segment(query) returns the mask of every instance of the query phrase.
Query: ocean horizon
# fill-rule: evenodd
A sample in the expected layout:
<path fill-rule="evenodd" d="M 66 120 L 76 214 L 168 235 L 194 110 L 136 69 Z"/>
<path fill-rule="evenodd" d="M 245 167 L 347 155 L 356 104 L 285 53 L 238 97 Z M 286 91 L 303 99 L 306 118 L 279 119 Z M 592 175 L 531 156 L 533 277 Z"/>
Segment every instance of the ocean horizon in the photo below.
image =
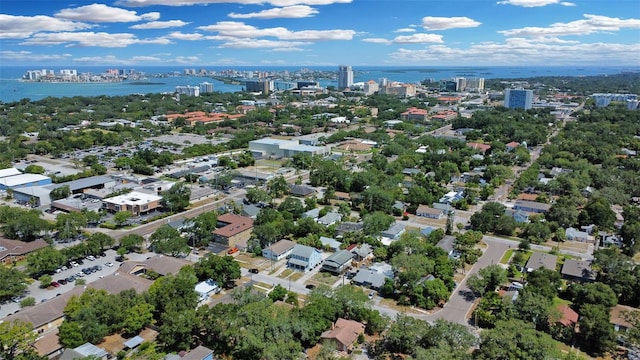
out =
<path fill-rule="evenodd" d="M 185 85 L 196 86 L 203 82 L 213 83 L 215 92 L 237 92 L 243 90 L 243 85 L 226 84 L 207 76 L 194 76 L 152 77 L 157 74 L 182 73 L 186 68 L 219 72 L 227 70 L 235 70 L 241 72 L 261 71 L 268 72 L 280 72 L 287 71 L 291 73 L 299 72 L 303 69 L 319 72 L 337 72 L 337 66 L 241 66 L 233 67 L 195 66 L 148 66 L 144 67 L 72 66 L 0 66 L 0 101 L 7 103 L 24 99 L 39 100 L 48 97 L 99 96 L 119 96 L 139 93 L 143 94 L 152 93 L 174 92 L 176 86 Z M 469 77 L 481 77 L 487 79 L 503 78 L 508 79 L 523 79 L 541 76 L 582 76 L 611 75 L 626 72 L 640 72 L 640 66 L 588 66 L 580 67 L 558 66 L 428 66 L 352 66 L 354 73 L 354 82 L 377 81 L 383 78 L 393 81 L 408 83 L 417 83 L 427 79 L 440 80 L 458 76 Z M 50 69 L 57 71 L 64 69 L 75 69 L 80 73 L 103 73 L 109 67 L 146 73 L 149 78 L 143 82 L 127 81 L 112 83 L 46 83 L 21 81 L 22 76 L 29 70 Z M 338 85 L 334 79 L 316 79 L 323 86 Z"/>

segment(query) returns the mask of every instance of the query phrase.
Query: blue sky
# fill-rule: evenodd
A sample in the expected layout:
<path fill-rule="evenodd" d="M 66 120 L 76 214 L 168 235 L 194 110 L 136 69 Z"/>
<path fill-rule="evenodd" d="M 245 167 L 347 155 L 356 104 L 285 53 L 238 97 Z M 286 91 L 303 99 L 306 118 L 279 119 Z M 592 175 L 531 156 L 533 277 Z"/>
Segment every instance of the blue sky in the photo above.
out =
<path fill-rule="evenodd" d="M 332 66 L 342 64 L 357 66 L 580 65 L 640 65 L 640 3 L 636 0 L 291 0 L 124 0 L 102 1 L 3 0 L 0 4 L 0 66 L 23 65 L 46 66 L 84 66 L 88 65 L 127 66 L 181 65 L 204 66 Z"/>

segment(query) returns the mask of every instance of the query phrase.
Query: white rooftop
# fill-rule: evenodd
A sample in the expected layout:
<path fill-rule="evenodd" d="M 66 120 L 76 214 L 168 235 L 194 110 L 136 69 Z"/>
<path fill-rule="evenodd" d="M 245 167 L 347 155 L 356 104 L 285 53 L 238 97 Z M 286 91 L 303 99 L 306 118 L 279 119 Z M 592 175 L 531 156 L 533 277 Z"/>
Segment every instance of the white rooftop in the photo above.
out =
<path fill-rule="evenodd" d="M 9 177 L 0 178 L 0 184 L 9 187 L 13 187 L 17 186 L 36 182 L 44 180 L 51 179 L 48 177 L 43 175 L 35 174 L 19 174 L 21 175 L 7 176 Z"/>
<path fill-rule="evenodd" d="M 0 178 L 22 174 L 18 169 L 14 168 L 8 168 L 6 169 L 1 169 L 0 172 Z"/>
<path fill-rule="evenodd" d="M 145 193 L 137 191 L 133 191 L 129 193 L 105 199 L 102 201 L 114 204 L 121 205 L 127 204 L 128 205 L 144 205 L 152 202 L 161 200 L 161 197 L 153 194 Z"/>

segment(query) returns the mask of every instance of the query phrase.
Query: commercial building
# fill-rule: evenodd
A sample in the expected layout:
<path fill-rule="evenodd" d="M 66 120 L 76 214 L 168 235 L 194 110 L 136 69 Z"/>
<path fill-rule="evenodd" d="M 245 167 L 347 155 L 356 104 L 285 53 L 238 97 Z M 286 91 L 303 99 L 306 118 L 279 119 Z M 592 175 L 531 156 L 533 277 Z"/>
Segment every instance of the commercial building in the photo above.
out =
<path fill-rule="evenodd" d="M 133 215 L 138 215 L 147 213 L 160 207 L 160 203 L 161 197 L 156 195 L 137 191 L 129 192 L 131 193 L 104 199 L 103 201 L 104 207 L 111 212 L 130 211 Z"/>
<path fill-rule="evenodd" d="M 340 67 L 339 65 L 338 82 L 338 89 L 342 90 L 348 88 L 353 85 L 353 71 L 351 66 L 347 65 L 341 65 Z"/>
<path fill-rule="evenodd" d="M 274 87 L 274 82 L 271 80 L 264 79 L 260 80 L 251 80 L 245 82 L 245 87 L 247 92 L 259 92 L 265 95 L 269 94 L 273 91 Z"/>
<path fill-rule="evenodd" d="M 18 174 L 20 175 L 8 176 L 0 179 L 0 189 L 3 190 L 19 188 L 25 187 L 40 186 L 51 184 L 52 182 L 51 178 L 43 175 L 35 174 Z"/>
<path fill-rule="evenodd" d="M 596 107 L 604 107 L 608 106 L 612 102 L 625 103 L 629 108 L 633 108 L 634 103 L 637 109 L 638 95 L 634 94 L 627 94 L 605 93 L 596 93 L 591 96 L 595 100 Z"/>
<path fill-rule="evenodd" d="M 504 107 L 512 109 L 522 109 L 527 110 L 532 108 L 533 104 L 533 90 L 517 89 L 505 89 Z"/>
<path fill-rule="evenodd" d="M 269 157 L 275 157 L 279 158 L 284 157 L 291 157 L 298 153 L 305 153 L 311 155 L 319 155 L 323 156 L 330 153 L 330 148 L 323 146 L 313 146 L 300 144 L 298 140 L 288 140 L 269 138 L 264 138 L 262 139 L 254 140 L 249 142 L 249 150 L 254 153 L 258 153 L 262 156 Z"/>
<path fill-rule="evenodd" d="M 373 80 L 370 80 L 364 84 L 363 88 L 365 95 L 371 95 L 379 91 L 379 87 L 378 83 Z"/>
<path fill-rule="evenodd" d="M 188 86 L 176 86 L 176 92 L 179 94 L 198 97 L 200 94 L 200 87 L 187 85 Z"/>

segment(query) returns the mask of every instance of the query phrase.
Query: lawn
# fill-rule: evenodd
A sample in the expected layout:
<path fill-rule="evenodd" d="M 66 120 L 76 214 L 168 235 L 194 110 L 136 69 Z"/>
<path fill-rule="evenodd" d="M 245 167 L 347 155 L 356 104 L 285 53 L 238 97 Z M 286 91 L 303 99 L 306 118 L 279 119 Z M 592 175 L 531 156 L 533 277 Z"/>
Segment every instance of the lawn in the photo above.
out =
<path fill-rule="evenodd" d="M 291 275 L 294 271 L 290 269 L 285 269 L 285 270 L 281 272 L 278 276 L 280 278 L 286 279 L 289 275 Z"/>
<path fill-rule="evenodd" d="M 503 256 L 500 261 L 500 263 L 505 264 L 507 264 L 511 258 L 515 249 L 508 249 Z"/>
<path fill-rule="evenodd" d="M 316 274 L 315 274 L 312 279 L 317 282 L 322 284 L 329 285 L 329 286 L 334 284 L 340 278 L 337 276 L 331 275 L 330 273 L 324 272 L 320 272 Z"/>
<path fill-rule="evenodd" d="M 553 306 L 556 307 L 562 305 L 570 305 L 572 304 L 571 301 L 562 299 L 556 296 L 553 300 Z"/>

